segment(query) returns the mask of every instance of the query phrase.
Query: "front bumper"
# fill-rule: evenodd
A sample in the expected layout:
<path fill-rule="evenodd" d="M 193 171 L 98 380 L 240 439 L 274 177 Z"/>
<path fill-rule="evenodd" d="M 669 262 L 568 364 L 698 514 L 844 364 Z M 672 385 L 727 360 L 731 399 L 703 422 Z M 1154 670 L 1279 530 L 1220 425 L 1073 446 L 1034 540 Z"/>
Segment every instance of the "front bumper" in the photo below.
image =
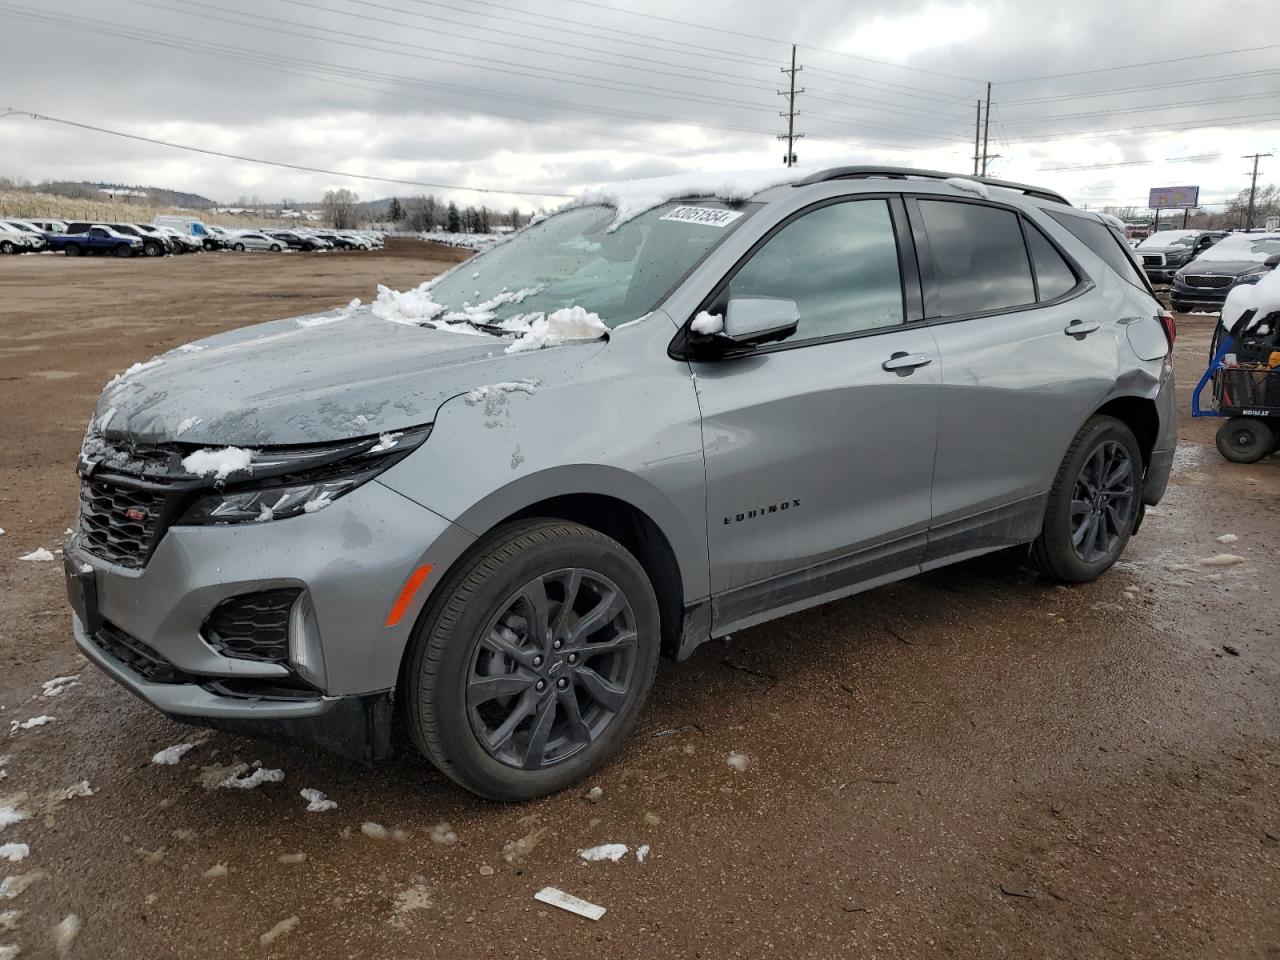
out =
<path fill-rule="evenodd" d="M 1228 295 L 1235 285 L 1218 288 L 1208 288 L 1191 286 L 1182 281 L 1174 281 L 1170 287 L 1169 296 L 1172 301 L 1195 308 L 1214 310 L 1220 310 Z"/>
<path fill-rule="evenodd" d="M 1171 283 L 1174 275 L 1181 267 L 1181 265 L 1165 265 L 1157 266 L 1154 265 L 1150 266 L 1144 266 L 1144 271 L 1152 284 L 1167 284 Z"/>
<path fill-rule="evenodd" d="M 142 570 L 112 564 L 82 549 L 76 534 L 65 545 L 69 594 L 84 594 L 76 578 L 89 580 L 89 613 L 73 599 L 75 640 L 81 651 L 114 680 L 174 719 L 248 733 L 263 733 L 319 744 L 348 756 L 373 757 L 384 751 L 391 704 L 403 653 L 426 598 L 452 562 L 474 541 L 470 534 L 374 480 L 358 488 L 322 511 L 267 523 L 169 527 Z M 301 590 L 310 612 L 304 623 L 289 622 L 291 652 L 297 630 L 305 635 L 311 668 L 226 655 L 208 642 L 202 631 L 213 608 L 229 598 L 288 587 Z M 412 571 L 426 562 L 434 567 L 398 624 L 386 626 L 387 615 Z"/>

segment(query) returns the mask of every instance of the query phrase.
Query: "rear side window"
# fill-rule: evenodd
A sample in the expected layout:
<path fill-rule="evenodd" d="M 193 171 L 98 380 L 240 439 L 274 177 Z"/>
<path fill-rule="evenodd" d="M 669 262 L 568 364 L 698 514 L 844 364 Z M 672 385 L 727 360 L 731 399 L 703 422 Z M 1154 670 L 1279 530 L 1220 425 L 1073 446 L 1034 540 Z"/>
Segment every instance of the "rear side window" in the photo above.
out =
<path fill-rule="evenodd" d="M 1054 211 L 1046 210 L 1048 214 L 1070 232 L 1125 280 L 1145 291 L 1149 289 L 1144 276 L 1140 272 L 1122 243 L 1108 227 L 1100 222 Z"/>
<path fill-rule="evenodd" d="M 1043 233 L 1035 225 L 1025 224 L 1026 236 L 1037 280 L 1040 301 L 1050 301 L 1064 295 L 1076 286 L 1078 279 L 1074 271 Z"/>
<path fill-rule="evenodd" d="M 919 199 L 918 206 L 928 242 L 938 300 L 936 316 L 951 317 L 986 313 L 1036 303 L 1030 263 L 1017 215 L 1009 211 L 974 203 Z"/>

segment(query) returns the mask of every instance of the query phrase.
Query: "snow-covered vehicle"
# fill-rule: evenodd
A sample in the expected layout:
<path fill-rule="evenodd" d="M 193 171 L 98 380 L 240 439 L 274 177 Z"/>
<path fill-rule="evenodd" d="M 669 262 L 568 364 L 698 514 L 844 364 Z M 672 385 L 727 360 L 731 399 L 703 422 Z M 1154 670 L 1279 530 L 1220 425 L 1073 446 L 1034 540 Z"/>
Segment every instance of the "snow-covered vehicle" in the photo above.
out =
<path fill-rule="evenodd" d="M 1174 329 L 1114 225 L 1045 189 L 918 170 L 848 167 L 807 174 L 792 169 L 660 179 L 600 189 L 412 290 L 380 288 L 374 302 L 222 333 L 133 366 L 104 389 L 80 452 L 81 512 L 64 554 L 75 641 L 88 659 L 170 717 L 224 729 L 299 738 L 363 760 L 387 755 L 397 721 L 440 770 L 483 797 L 523 800 L 563 788 L 596 770 L 635 729 L 661 653 L 682 660 L 705 640 L 971 556 L 1021 545 L 1050 578 L 1074 583 L 1099 577 L 1114 564 L 1167 484 L 1177 435 L 1170 356 Z"/>
<path fill-rule="evenodd" d="M 25 250 L 5 250 L 4 245 L 4 238 L 0 237 L 0 252 L 41 252 L 47 248 L 47 238 L 45 232 L 27 221 L 11 219 L 0 221 L 0 226 L 5 227 L 5 233 L 18 232 L 25 240 Z M 14 242 L 10 238 L 10 243 Z"/>
<path fill-rule="evenodd" d="M 1202 254 L 1226 235 L 1226 231 L 1184 230 L 1160 230 L 1146 237 L 1135 248 L 1148 278 L 1154 283 L 1169 283 L 1177 271 L 1193 259 Z"/>
<path fill-rule="evenodd" d="M 1238 286 L 1257 283 L 1280 262 L 1280 233 L 1234 233 L 1221 240 L 1192 261 L 1185 264 L 1174 273 L 1169 291 L 1173 309 L 1180 311 L 1202 310 L 1219 311 L 1232 290 Z"/>

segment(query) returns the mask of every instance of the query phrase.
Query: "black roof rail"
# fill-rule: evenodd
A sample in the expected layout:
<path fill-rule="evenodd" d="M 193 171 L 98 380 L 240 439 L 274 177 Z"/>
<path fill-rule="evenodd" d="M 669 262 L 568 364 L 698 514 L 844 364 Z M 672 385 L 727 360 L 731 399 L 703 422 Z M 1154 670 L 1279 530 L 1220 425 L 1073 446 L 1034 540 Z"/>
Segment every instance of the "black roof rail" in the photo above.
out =
<path fill-rule="evenodd" d="M 884 167 L 868 165 L 855 165 L 830 168 L 819 171 L 792 183 L 796 187 L 837 180 L 882 178 L 904 180 L 910 178 L 941 180 L 956 177 L 975 181 L 986 185 L 1019 191 L 1029 196 L 1070 206 L 1070 202 L 1061 195 L 1053 191 L 1025 184 L 986 177 L 902 167 Z"/>

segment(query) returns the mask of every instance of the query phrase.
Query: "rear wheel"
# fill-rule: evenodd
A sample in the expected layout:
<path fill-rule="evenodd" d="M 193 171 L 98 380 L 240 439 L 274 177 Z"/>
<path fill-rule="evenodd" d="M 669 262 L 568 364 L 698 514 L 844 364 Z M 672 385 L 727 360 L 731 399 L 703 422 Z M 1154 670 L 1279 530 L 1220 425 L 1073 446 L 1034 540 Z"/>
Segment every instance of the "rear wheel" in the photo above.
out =
<path fill-rule="evenodd" d="M 72 244 L 68 244 L 64 249 L 65 254 L 68 256 L 80 256 L 83 251 L 78 245 Z"/>
<path fill-rule="evenodd" d="M 404 676 L 409 729 L 417 745 L 443 772 L 471 791 L 494 800 L 524 800 L 564 789 L 598 768 L 632 732 L 652 681 L 658 656 L 659 618 L 656 596 L 643 568 L 621 544 L 590 528 L 554 520 L 534 520 L 501 527 L 464 564 L 437 587 L 429 611 L 416 629 Z"/>
<path fill-rule="evenodd" d="M 233 245 L 233 250 L 239 252 L 244 252 L 246 248 L 243 242 L 238 242 Z"/>
<path fill-rule="evenodd" d="M 1223 457 L 1232 462 L 1246 464 L 1257 462 L 1277 448 L 1277 437 L 1271 426 L 1261 419 L 1245 417 L 1233 417 L 1223 423 L 1217 432 L 1216 444 Z"/>
<path fill-rule="evenodd" d="M 1142 452 L 1130 428 L 1113 417 L 1099 416 L 1088 421 L 1070 445 L 1050 492 L 1041 533 L 1031 547 L 1032 564 L 1048 575 L 1065 582 L 1092 581 L 1112 566 L 1122 553 L 1134 529 L 1139 512 L 1143 469 Z"/>
<path fill-rule="evenodd" d="M 273 252 L 281 252 L 282 247 L 278 244 L 272 244 L 269 249 Z"/>
<path fill-rule="evenodd" d="M 0 254 L 8 255 L 16 253 L 16 246 L 12 241 L 5 240 L 0 242 Z"/>

